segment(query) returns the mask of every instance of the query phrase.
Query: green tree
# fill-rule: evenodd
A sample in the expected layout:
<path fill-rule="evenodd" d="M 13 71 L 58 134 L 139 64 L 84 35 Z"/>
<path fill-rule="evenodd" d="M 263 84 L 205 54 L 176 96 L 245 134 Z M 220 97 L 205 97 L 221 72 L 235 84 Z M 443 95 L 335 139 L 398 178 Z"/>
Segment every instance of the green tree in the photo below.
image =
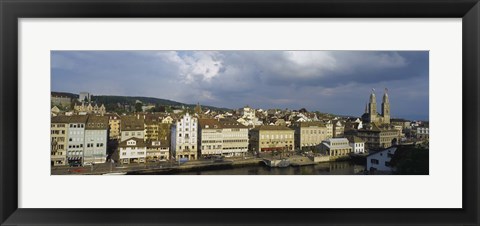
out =
<path fill-rule="evenodd" d="M 400 159 L 396 165 L 396 173 L 403 175 L 429 175 L 429 149 L 424 147 L 417 146 L 412 150 L 407 152 L 404 157 Z"/>
<path fill-rule="evenodd" d="M 142 103 L 136 103 L 135 106 L 135 111 L 138 112 L 142 112 L 142 105 L 143 107 Z"/>

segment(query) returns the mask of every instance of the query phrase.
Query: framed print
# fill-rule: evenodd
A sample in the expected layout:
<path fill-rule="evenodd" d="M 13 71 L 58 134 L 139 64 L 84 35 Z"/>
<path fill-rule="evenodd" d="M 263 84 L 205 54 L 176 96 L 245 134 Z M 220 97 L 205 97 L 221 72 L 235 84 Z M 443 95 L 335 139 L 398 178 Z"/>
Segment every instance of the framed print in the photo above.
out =
<path fill-rule="evenodd" d="M 322 1 L 144 1 L 38 1 L 1 1 L 1 23 L 0 162 L 0 219 L 1 225 L 92 225 L 239 224 L 330 225 L 339 224 L 420 225 L 425 224 L 479 225 L 478 149 L 479 21 L 480 7 L 477 1 Z"/>

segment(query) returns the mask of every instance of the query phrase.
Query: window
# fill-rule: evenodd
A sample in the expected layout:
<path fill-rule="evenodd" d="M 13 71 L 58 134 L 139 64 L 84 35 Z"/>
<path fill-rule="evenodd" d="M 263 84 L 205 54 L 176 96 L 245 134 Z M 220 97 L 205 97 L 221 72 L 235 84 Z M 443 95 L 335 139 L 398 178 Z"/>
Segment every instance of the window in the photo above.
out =
<path fill-rule="evenodd" d="M 375 159 L 371 159 L 371 163 L 374 164 L 379 164 L 379 160 Z"/>

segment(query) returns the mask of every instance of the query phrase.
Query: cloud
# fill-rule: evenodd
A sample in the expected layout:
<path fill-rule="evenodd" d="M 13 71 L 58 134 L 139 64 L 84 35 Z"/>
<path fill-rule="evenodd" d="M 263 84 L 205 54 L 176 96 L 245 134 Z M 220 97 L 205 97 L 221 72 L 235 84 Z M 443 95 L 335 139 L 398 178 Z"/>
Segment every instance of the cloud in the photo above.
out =
<path fill-rule="evenodd" d="M 335 113 L 350 114 L 362 114 L 371 87 L 380 90 L 387 86 L 392 94 L 392 113 L 411 114 L 412 109 L 418 109 L 428 114 L 428 67 L 428 52 L 424 51 L 245 51 L 52 51 L 52 89 L 56 91 L 68 91 L 72 92 L 89 91 L 96 94 L 147 96 L 169 99 L 190 103 L 197 103 L 234 108 L 240 107 L 247 104 L 263 108 L 288 108 L 293 109 L 303 107 Z"/>

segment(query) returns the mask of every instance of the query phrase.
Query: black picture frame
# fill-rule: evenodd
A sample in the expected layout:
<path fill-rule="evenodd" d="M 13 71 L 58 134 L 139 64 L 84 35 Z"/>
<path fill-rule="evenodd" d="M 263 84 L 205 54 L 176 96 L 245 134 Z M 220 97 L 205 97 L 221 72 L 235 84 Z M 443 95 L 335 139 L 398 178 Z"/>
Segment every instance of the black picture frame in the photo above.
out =
<path fill-rule="evenodd" d="M 480 5 L 477 0 L 284 0 L 145 0 L 141 1 L 129 0 L 112 1 L 72 0 L 0 0 L 1 25 L 0 102 L 0 225 L 176 225 L 370 225 L 480 225 L 479 210 L 480 197 L 479 192 L 479 105 Z M 462 18 L 463 46 L 462 105 L 463 153 L 463 208 L 459 209 L 30 209 L 18 208 L 18 159 L 17 154 L 18 142 L 18 22 L 18 18 L 77 18 L 161 17 L 199 17 L 230 18 L 234 17 L 263 18 L 326 17 L 367 18 Z M 445 119 L 455 121 L 458 119 Z"/>

